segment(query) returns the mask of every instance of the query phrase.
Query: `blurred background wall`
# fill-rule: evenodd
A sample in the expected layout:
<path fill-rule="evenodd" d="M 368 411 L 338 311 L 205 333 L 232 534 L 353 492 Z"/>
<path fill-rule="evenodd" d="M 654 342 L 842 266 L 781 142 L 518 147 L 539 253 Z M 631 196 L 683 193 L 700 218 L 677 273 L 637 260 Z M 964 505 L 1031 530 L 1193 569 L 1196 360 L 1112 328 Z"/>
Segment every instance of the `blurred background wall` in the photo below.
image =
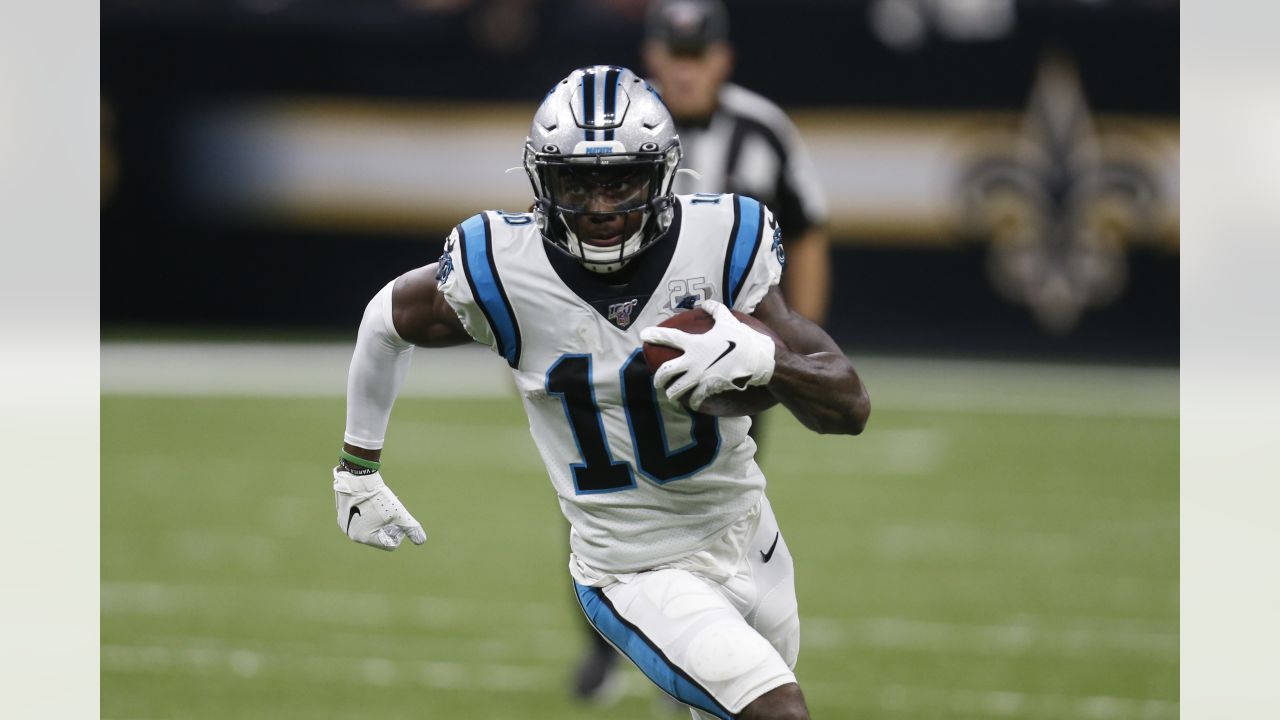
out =
<path fill-rule="evenodd" d="M 368 297 L 389 278 L 435 259 L 451 225 L 483 208 L 524 209 L 531 199 L 526 178 L 516 167 L 531 114 L 549 86 L 577 66 L 610 62 L 638 68 L 644 1 L 419 0 L 103 0 L 101 40 L 102 186 L 102 324 L 106 335 L 173 331 L 350 336 Z M 737 62 L 734 80 L 777 101 L 796 121 L 819 168 L 832 210 L 835 273 L 829 330 L 847 348 L 870 352 L 1176 363 L 1178 350 L 1178 6 L 1167 0 L 740 0 L 729 3 Z"/>

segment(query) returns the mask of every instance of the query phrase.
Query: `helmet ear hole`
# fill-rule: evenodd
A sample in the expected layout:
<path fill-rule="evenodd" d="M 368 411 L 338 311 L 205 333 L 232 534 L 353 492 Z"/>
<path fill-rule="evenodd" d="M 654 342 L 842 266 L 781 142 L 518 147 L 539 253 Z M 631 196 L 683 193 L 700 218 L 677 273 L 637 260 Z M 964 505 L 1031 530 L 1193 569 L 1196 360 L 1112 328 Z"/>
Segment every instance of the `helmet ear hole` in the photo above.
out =
<path fill-rule="evenodd" d="M 639 150 L 642 152 L 658 152 L 659 148 L 658 144 L 654 142 L 650 141 L 651 142 L 646 142 L 639 146 Z"/>
<path fill-rule="evenodd" d="M 542 152 L 546 154 L 559 154 L 560 152 L 559 148 L 555 145 L 551 144 L 547 144 L 542 147 Z"/>

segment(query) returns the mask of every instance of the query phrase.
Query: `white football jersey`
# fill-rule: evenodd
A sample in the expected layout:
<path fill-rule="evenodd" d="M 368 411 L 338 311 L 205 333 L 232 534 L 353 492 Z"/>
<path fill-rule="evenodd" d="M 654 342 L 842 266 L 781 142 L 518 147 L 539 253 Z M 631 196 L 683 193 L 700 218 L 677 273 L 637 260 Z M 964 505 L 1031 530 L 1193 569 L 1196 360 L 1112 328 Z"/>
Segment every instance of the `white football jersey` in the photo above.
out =
<path fill-rule="evenodd" d="M 699 194 L 678 197 L 669 234 L 629 262 L 626 285 L 612 285 L 542 238 L 531 214 L 487 211 L 466 220 L 449 235 L 438 271 L 439 288 L 475 340 L 492 348 L 510 364 L 530 422 L 530 429 L 571 527 L 570 547 L 579 561 L 602 573 L 627 573 L 654 567 L 702 550 L 759 501 L 766 482 L 755 460 L 748 418 L 717 418 L 688 411 L 656 390 L 641 350 L 640 331 L 710 297 L 749 314 L 781 276 L 784 260 L 780 230 L 767 207 L 744 195 Z"/>

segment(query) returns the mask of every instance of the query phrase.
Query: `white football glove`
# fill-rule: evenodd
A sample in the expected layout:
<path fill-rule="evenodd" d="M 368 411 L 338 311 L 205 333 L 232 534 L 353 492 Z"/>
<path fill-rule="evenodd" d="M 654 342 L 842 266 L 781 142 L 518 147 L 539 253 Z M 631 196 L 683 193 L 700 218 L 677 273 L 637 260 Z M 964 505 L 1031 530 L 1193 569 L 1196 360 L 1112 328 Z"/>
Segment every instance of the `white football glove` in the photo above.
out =
<path fill-rule="evenodd" d="M 705 300 L 700 306 L 714 318 L 714 326 L 704 334 L 691 334 L 673 328 L 657 327 L 646 328 L 640 333 L 643 341 L 682 350 L 684 354 L 662 364 L 655 373 L 655 385 L 674 401 L 691 392 L 688 405 L 696 411 L 707 397 L 729 390 L 741 391 L 748 387 L 765 385 L 771 380 L 775 365 L 775 345 L 772 339 L 738 320 L 726 306 L 716 300 Z"/>
<path fill-rule="evenodd" d="M 421 525 L 407 510 L 377 472 L 365 475 L 354 475 L 338 466 L 333 472 L 338 525 L 353 541 L 388 551 L 395 550 L 406 535 L 416 545 L 425 543 L 426 535 Z"/>

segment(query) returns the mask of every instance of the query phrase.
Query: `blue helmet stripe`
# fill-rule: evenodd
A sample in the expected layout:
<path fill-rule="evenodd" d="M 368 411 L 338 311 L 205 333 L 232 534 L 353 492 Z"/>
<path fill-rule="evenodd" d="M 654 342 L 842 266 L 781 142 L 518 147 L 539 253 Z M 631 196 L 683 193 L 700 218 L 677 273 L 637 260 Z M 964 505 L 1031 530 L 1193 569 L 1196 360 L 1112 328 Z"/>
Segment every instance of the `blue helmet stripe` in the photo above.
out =
<path fill-rule="evenodd" d="M 482 213 L 469 218 L 460 225 L 460 240 L 465 259 L 464 270 L 474 298 L 484 314 L 495 337 L 498 351 L 514 369 L 519 363 L 520 343 L 518 326 L 514 313 L 498 275 L 493 256 L 491 232 L 486 215 Z"/>
<path fill-rule="evenodd" d="M 732 720 L 733 715 L 685 672 L 673 663 L 637 628 L 620 615 L 601 589 L 575 583 L 575 589 L 584 612 L 594 627 L 625 655 L 653 682 L 676 699 L 723 720 Z"/>

